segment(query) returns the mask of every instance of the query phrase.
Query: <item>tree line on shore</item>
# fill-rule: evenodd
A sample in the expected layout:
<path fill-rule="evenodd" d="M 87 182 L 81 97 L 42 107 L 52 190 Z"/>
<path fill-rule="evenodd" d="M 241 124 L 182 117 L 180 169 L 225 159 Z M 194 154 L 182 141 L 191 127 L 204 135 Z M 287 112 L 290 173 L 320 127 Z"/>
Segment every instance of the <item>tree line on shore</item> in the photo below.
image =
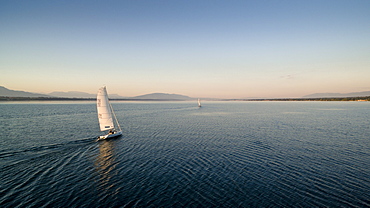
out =
<path fill-rule="evenodd" d="M 362 97 L 355 97 L 333 98 L 291 98 L 261 99 L 222 99 L 216 100 L 218 99 L 212 99 L 215 101 L 370 101 L 370 96 L 366 96 Z M 51 97 L 14 97 L 0 96 L 0 101 L 93 101 L 97 99 L 95 98 L 73 98 Z M 184 101 L 180 99 L 164 99 L 166 100 L 158 99 L 112 99 L 110 100 L 125 101 Z"/>
<path fill-rule="evenodd" d="M 243 101 L 370 101 L 370 96 L 365 96 L 363 97 L 352 97 L 334 98 L 285 98 L 267 99 L 243 99 Z M 234 99 L 237 100 L 239 99 Z"/>

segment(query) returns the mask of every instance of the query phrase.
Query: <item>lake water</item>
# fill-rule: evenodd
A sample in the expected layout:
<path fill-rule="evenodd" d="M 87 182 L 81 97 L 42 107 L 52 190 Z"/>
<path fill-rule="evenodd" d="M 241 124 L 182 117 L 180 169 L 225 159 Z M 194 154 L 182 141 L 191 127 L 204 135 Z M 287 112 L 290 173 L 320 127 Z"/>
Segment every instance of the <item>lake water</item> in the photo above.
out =
<path fill-rule="evenodd" d="M 123 137 L 97 143 L 96 139 L 99 134 L 95 102 L 5 103 L 0 103 L 0 180 L 0 207 L 275 207 L 370 207 L 370 102 L 203 102 L 200 109 L 195 102 L 113 102 L 113 107 L 123 129 Z"/>

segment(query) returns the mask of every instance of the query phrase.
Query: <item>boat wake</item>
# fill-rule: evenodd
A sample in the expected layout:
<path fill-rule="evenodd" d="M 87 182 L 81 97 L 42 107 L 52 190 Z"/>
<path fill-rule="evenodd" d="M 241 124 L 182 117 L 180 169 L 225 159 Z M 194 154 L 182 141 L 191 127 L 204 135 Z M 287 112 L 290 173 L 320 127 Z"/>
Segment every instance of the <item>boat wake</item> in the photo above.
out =
<path fill-rule="evenodd" d="M 43 152 L 49 150 L 61 148 L 66 147 L 73 145 L 76 145 L 90 143 L 94 141 L 95 141 L 96 137 L 92 138 L 88 138 L 80 139 L 63 143 L 61 143 L 46 145 L 32 147 L 19 150 L 20 149 L 14 150 L 15 149 L 10 149 L 0 150 L 0 158 L 5 158 L 20 155 L 33 154 Z"/>

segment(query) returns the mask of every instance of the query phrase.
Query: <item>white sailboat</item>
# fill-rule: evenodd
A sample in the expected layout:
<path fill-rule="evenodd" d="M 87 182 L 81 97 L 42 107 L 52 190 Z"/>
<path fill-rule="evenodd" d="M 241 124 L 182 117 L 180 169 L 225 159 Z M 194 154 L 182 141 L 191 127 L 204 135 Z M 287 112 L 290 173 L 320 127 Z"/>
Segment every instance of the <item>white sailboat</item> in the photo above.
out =
<path fill-rule="evenodd" d="M 201 107 L 201 103 L 199 97 L 198 100 L 198 107 Z"/>
<path fill-rule="evenodd" d="M 99 89 L 97 96 L 97 109 L 99 122 L 101 131 L 107 131 L 109 132 L 105 135 L 99 137 L 98 140 L 102 140 L 120 136 L 122 135 L 122 131 L 115 114 L 111 105 L 109 102 L 108 96 L 105 85 Z M 114 119 L 119 129 L 120 130 L 115 129 L 113 118 Z"/>

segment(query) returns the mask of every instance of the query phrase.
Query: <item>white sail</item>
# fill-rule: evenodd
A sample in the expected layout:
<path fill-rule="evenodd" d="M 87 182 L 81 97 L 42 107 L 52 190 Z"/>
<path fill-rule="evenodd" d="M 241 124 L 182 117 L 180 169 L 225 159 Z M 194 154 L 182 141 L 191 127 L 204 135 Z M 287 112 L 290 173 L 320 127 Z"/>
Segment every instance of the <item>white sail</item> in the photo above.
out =
<path fill-rule="evenodd" d="M 102 131 L 109 130 L 114 128 L 113 118 L 112 115 L 112 111 L 110 107 L 110 106 L 106 89 L 106 87 L 104 86 L 99 89 L 97 96 L 97 107 L 98 115 L 100 126 L 100 130 Z"/>
<path fill-rule="evenodd" d="M 201 107 L 200 99 L 198 97 L 198 107 Z"/>

